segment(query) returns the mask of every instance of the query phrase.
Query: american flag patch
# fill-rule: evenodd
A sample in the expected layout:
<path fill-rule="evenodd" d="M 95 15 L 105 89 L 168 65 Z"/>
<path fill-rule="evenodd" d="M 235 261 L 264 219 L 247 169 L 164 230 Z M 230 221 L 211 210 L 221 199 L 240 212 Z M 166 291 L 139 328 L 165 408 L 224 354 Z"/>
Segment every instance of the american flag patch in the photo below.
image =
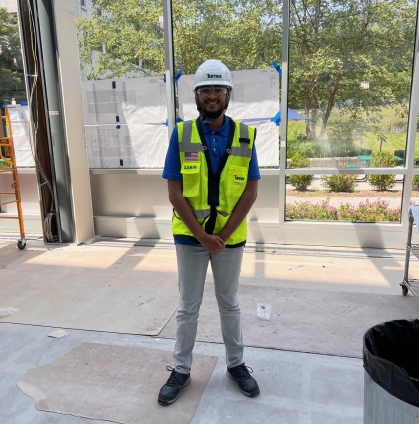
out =
<path fill-rule="evenodd" d="M 198 152 L 185 152 L 184 156 L 184 160 L 190 162 L 194 162 L 198 161 Z"/>

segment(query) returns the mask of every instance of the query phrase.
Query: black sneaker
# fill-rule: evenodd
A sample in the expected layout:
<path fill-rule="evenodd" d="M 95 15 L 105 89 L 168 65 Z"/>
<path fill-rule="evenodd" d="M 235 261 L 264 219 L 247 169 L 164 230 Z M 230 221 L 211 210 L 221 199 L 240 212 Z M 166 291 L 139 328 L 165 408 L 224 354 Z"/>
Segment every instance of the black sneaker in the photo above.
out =
<path fill-rule="evenodd" d="M 158 400 L 158 404 L 165 406 L 171 404 L 175 402 L 179 396 L 181 389 L 188 385 L 191 382 L 190 373 L 186 374 L 179 373 L 169 366 L 166 366 L 166 370 L 171 371 L 171 374 L 165 385 L 164 384 L 159 393 Z"/>
<path fill-rule="evenodd" d="M 249 374 L 254 372 L 250 367 L 245 366 L 245 362 L 240 365 L 232 368 L 227 368 L 226 374 L 228 378 L 234 381 L 238 384 L 240 391 L 245 395 L 249 397 L 255 397 L 260 394 L 260 390 L 258 384 L 254 378 Z"/>

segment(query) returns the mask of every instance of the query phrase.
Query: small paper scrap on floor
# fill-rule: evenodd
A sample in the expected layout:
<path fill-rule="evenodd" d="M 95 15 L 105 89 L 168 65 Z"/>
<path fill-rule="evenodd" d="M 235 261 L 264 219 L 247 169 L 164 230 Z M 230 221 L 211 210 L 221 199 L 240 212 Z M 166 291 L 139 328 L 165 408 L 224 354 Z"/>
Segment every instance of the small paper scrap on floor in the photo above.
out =
<path fill-rule="evenodd" d="M 70 333 L 64 330 L 56 330 L 46 335 L 49 337 L 57 338 L 61 338 L 66 337 L 70 335 Z"/>
<path fill-rule="evenodd" d="M 270 317 L 272 309 L 272 305 L 262 303 L 258 303 L 257 308 L 257 316 L 265 320 L 270 320 Z"/>
<path fill-rule="evenodd" d="M 18 311 L 19 311 L 19 309 L 11 307 L 0 307 L 0 318 L 6 316 L 10 315 Z"/>

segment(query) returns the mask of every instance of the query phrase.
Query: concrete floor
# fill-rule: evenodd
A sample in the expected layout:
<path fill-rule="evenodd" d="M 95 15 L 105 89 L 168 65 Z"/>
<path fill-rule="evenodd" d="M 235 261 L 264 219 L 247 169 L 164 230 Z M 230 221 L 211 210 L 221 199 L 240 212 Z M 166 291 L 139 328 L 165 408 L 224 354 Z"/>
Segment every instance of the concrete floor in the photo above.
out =
<path fill-rule="evenodd" d="M 224 347 L 220 341 L 210 273 L 204 302 L 202 306 L 196 354 L 214 356 L 219 359 L 196 406 L 187 396 L 180 397 L 177 404 L 196 408 L 191 424 L 269 422 L 281 424 L 361 424 L 363 413 L 363 371 L 361 355 L 363 330 L 381 321 L 399 318 L 419 318 L 419 304 L 412 296 L 402 297 L 399 285 L 403 272 L 403 252 L 368 251 L 340 249 L 329 251 L 294 247 L 291 253 L 276 248 L 262 252 L 249 245 L 245 254 L 241 291 L 246 363 L 252 368 L 261 388 L 261 395 L 255 399 L 245 398 L 225 375 Z M 0 244 L 0 307 L 16 307 L 20 311 L 0 319 L 0 423 L 10 424 L 21 423 L 103 423 L 108 421 L 93 419 L 37 410 L 33 399 L 22 392 L 16 385 L 29 370 L 58 361 L 83 343 L 94 343 L 162 351 L 167 358 L 174 346 L 174 316 L 177 304 L 175 253 L 173 247 L 163 243 L 156 246 L 136 246 L 131 242 L 100 241 L 94 245 L 45 247 L 40 241 L 29 241 L 27 250 L 19 252 L 12 241 L 2 240 Z M 127 401 L 120 406 L 130 418 L 116 422 L 145 423 L 137 406 Z M 260 301 L 273 304 L 271 322 L 256 317 L 256 304 Z M 52 339 L 46 335 L 55 328 L 67 328 L 71 336 L 61 339 Z M 103 410 L 103 399 L 93 399 L 91 417 L 96 417 L 94 408 Z M 410 273 L 419 275 L 419 266 L 412 260 Z M 159 408 L 155 408 L 155 417 L 146 422 L 159 422 Z M 198 365 L 192 372 L 192 380 L 198 373 Z M 71 391 L 66 396 L 72 400 Z"/>

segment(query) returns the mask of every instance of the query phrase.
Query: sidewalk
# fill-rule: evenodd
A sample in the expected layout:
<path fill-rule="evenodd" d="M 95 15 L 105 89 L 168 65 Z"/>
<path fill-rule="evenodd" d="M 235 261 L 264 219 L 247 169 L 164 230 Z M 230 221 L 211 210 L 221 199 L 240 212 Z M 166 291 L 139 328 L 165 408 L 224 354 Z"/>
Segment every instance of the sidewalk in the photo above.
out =
<path fill-rule="evenodd" d="M 225 357 L 210 271 L 201 311 L 191 382 L 175 404 L 165 408 L 156 404 L 157 392 L 168 376 L 165 366 L 170 365 L 175 335 L 175 317 L 178 299 L 175 251 L 171 244 L 142 241 L 146 246 L 137 246 L 128 240 L 99 240 L 95 244 L 76 246 L 46 246 L 38 241 L 29 241 L 27 250 L 18 252 L 13 241 L 0 241 L 0 307 L 15 307 L 19 312 L 0 318 L 0 377 L 0 391 L 3 401 L 0 406 L 0 423 L 89 423 L 110 422 L 133 423 L 243 423 L 259 421 L 283 424 L 322 423 L 362 424 L 363 410 L 362 335 L 367 328 L 382 321 L 418 317 L 419 304 L 413 296 L 402 297 L 399 284 L 402 278 L 404 261 L 402 251 L 372 251 L 274 246 L 246 246 L 240 291 L 246 364 L 252 367 L 261 388 L 261 395 L 254 399 L 245 398 L 225 375 Z M 272 304 L 271 321 L 263 321 L 255 315 L 258 302 Z M 70 336 L 60 339 L 51 338 L 46 335 L 57 328 L 68 329 Z M 419 275 L 419 266 L 412 260 L 410 273 Z"/>

